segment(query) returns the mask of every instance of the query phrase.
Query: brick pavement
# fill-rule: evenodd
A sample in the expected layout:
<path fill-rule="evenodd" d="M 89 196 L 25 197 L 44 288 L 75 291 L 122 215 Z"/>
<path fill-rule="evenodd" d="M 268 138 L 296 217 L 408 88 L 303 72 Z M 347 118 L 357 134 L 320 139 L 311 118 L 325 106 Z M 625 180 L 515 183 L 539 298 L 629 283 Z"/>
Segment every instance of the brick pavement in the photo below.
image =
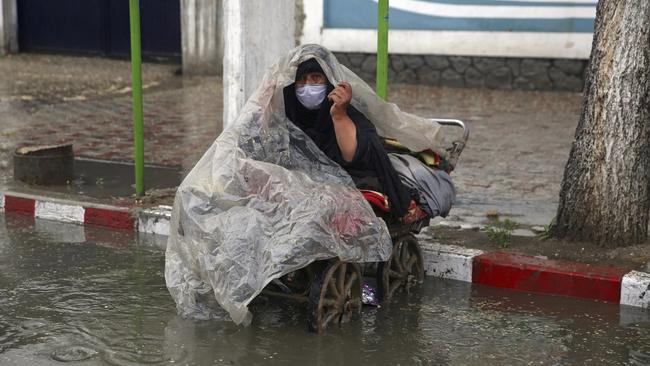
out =
<path fill-rule="evenodd" d="M 513 216 L 514 220 L 527 224 L 541 225 L 548 224 L 554 215 L 557 207 L 560 184 L 579 117 L 581 105 L 581 93 L 568 92 L 491 91 L 468 89 L 430 88 L 405 86 L 395 89 L 392 100 L 409 111 L 423 116 L 456 117 L 468 121 L 472 129 L 470 140 L 457 169 L 453 174 L 458 190 L 458 202 L 451 214 L 460 216 L 465 221 L 484 221 L 486 211 L 495 210 L 503 214 Z"/>
<path fill-rule="evenodd" d="M 109 99 L 79 102 L 77 101 L 43 106 L 30 113 L 18 113 L 14 120 L 15 124 L 11 131 L 11 140 L 19 144 L 41 144 L 74 142 L 75 155 L 107 159 L 133 161 L 133 141 L 130 97 L 121 96 Z M 184 85 L 177 90 L 167 90 L 147 94 L 144 98 L 144 131 L 146 162 L 169 165 L 191 163 L 197 158 L 197 151 L 205 150 L 220 131 L 220 104 L 205 97 L 220 98 L 217 79 Z"/>
<path fill-rule="evenodd" d="M 129 62 L 92 58 L 34 55 L 19 55 L 9 59 L 0 59 L 0 74 L 15 76 L 4 81 L 0 91 L 0 117 L 3 127 L 0 133 L 0 149 L 3 153 L 0 163 L 3 173 L 1 179 L 8 180 L 11 167 L 10 154 L 17 145 L 73 142 L 76 155 L 96 158 L 127 161 L 133 161 L 133 148 Z M 174 74 L 177 65 L 144 64 L 144 103 L 145 158 L 148 163 L 171 165 L 181 165 L 186 169 L 190 168 L 220 132 L 222 108 L 221 83 L 220 78 L 185 78 Z M 95 76 L 87 78 L 79 78 L 60 69 L 59 64 L 79 65 L 79 72 Z"/>
<path fill-rule="evenodd" d="M 406 111 L 425 116 L 462 118 L 472 126 L 472 136 L 454 175 L 458 190 L 458 203 L 452 214 L 469 221 L 478 221 L 485 218 L 485 211 L 493 210 L 512 215 L 521 222 L 533 224 L 546 224 L 553 215 L 558 199 L 559 186 L 579 115 L 581 98 L 579 93 L 553 92 L 502 91 L 478 89 L 460 89 L 396 84 L 390 86 L 389 97 Z M 76 155 L 117 160 L 132 160 L 132 132 L 129 84 L 129 63 L 122 61 L 92 58 L 31 55 L 19 55 L 0 60 L 0 75 L 13 75 L 10 79 L 3 77 L 0 87 L 0 184 L 9 179 L 11 168 L 10 153 L 17 144 L 74 142 Z M 221 131 L 222 99 L 221 79 L 217 78 L 192 78 L 175 76 L 176 65 L 144 64 L 144 85 L 145 147 L 146 160 L 151 163 L 181 165 L 187 171 Z"/>

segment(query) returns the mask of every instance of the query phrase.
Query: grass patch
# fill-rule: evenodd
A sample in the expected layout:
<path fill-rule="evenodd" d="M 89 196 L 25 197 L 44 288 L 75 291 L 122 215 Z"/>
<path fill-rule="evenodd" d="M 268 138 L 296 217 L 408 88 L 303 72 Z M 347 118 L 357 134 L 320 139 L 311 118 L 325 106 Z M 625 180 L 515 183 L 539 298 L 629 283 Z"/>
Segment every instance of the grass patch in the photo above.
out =
<path fill-rule="evenodd" d="M 498 245 L 502 248 L 506 248 L 509 246 L 512 234 L 513 231 L 519 227 L 518 223 L 509 219 L 506 219 L 502 221 L 495 221 L 485 226 L 485 231 L 488 238 L 491 242 Z"/>
<path fill-rule="evenodd" d="M 538 234 L 538 237 L 543 240 L 545 240 L 549 239 L 553 237 L 556 226 L 557 226 L 556 217 L 553 217 L 553 218 L 549 224 L 545 225 L 544 226 L 544 231 Z"/>

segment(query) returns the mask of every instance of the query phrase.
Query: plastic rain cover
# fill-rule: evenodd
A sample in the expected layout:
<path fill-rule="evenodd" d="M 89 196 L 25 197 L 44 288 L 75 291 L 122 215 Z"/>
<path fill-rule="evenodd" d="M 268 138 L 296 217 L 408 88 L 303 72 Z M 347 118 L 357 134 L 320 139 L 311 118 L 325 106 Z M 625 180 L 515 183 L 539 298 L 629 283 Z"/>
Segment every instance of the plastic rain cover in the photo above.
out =
<path fill-rule="evenodd" d="M 293 83 L 297 66 L 306 59 L 316 58 L 333 84 L 346 80 L 352 85 L 353 99 L 351 103 L 374 123 L 380 135 L 394 137 L 415 152 L 429 148 L 442 152 L 438 147 L 439 126 L 422 118 L 402 112 L 394 105 L 383 101 L 356 75 L 338 62 L 332 53 L 318 45 L 303 45 L 292 50 L 269 69 L 259 87 L 246 103 L 236 120 L 225 129 L 184 180 L 176 193 L 166 254 L 165 276 L 168 289 L 182 316 L 200 318 L 222 317 L 223 313 L 211 300 L 212 296 L 236 324 L 249 324 L 252 318 L 247 306 L 272 280 L 306 266 L 314 261 L 337 257 L 344 261 L 361 262 L 386 261 L 391 253 L 392 245 L 385 223 L 375 215 L 346 172 L 322 153 L 309 137 L 287 119 L 284 111 L 283 88 Z"/>

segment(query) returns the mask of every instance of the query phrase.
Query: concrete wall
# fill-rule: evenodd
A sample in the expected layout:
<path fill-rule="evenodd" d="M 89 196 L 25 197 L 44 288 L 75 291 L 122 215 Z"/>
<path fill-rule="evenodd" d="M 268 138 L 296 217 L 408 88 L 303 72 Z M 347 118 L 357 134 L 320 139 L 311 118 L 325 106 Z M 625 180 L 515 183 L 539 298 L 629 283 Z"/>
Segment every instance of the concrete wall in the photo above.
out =
<path fill-rule="evenodd" d="M 0 55 L 18 51 L 17 26 L 17 13 L 16 0 L 0 0 Z"/>
<path fill-rule="evenodd" d="M 206 75 L 222 74 L 223 42 L 223 21 L 222 0 L 181 0 L 181 22 L 183 73 L 187 75 L 195 74 Z"/>
<path fill-rule="evenodd" d="M 296 31 L 295 24 L 296 0 L 253 1 L 245 0 L 224 0 L 224 72 L 223 76 L 224 94 L 224 128 L 234 120 L 248 98 L 258 86 L 266 70 L 281 56 L 295 46 L 296 41 L 295 37 Z"/>

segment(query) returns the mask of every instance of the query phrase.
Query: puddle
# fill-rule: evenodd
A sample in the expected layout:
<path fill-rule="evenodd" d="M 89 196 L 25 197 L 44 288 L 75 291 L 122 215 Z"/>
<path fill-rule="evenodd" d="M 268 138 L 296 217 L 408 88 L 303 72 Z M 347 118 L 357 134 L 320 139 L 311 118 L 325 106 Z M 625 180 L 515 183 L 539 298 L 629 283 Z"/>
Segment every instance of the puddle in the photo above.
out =
<path fill-rule="evenodd" d="M 73 362 L 86 360 L 96 356 L 98 352 L 92 349 L 82 346 L 71 346 L 67 347 L 53 351 L 51 355 L 52 359 L 61 362 Z"/>
<path fill-rule="evenodd" d="M 301 304 L 270 298 L 260 298 L 250 306 L 254 316 L 252 326 L 242 328 L 221 320 L 198 321 L 179 318 L 164 282 L 164 252 L 154 246 L 148 246 L 135 235 L 94 234 L 84 242 L 63 242 L 53 235 L 75 225 L 68 224 L 41 234 L 31 218 L 0 215 L 0 365 L 59 365 L 63 363 L 86 365 L 265 365 L 293 365 L 306 364 L 329 365 L 552 365 L 619 364 L 641 365 L 650 363 L 650 311 L 569 298 L 542 296 L 429 278 L 419 290 L 398 297 L 395 301 L 380 308 L 364 308 L 361 315 L 320 335 L 311 334 L 306 331 L 306 311 Z"/>
<path fill-rule="evenodd" d="M 173 348 L 175 347 L 166 348 L 162 339 L 153 337 L 141 337 L 139 338 L 127 338 L 119 340 L 109 346 L 110 347 L 105 353 L 103 360 L 112 365 L 118 366 L 145 365 L 157 365 L 175 363 L 182 363 L 187 357 L 187 351 L 182 348 Z"/>

